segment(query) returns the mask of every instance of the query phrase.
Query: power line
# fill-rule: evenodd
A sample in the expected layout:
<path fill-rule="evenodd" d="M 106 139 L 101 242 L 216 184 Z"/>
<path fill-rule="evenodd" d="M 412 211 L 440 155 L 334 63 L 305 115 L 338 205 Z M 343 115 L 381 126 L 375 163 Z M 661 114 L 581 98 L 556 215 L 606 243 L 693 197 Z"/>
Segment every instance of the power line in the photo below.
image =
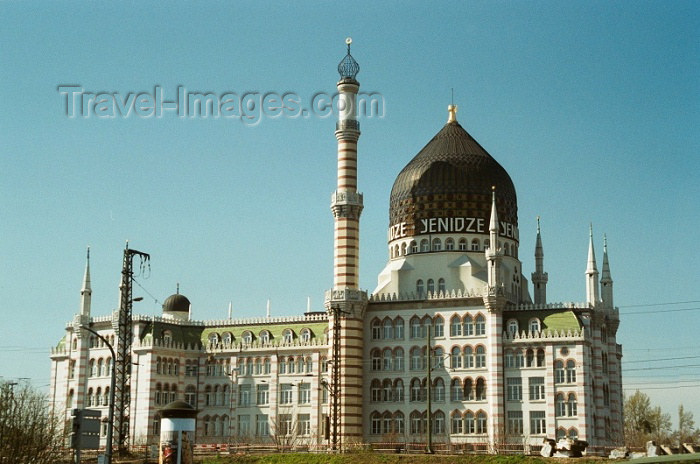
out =
<path fill-rule="evenodd" d="M 632 312 L 626 313 L 622 313 L 621 316 L 635 315 L 644 314 L 654 314 L 665 313 L 676 312 L 693 311 L 700 310 L 700 307 L 696 307 L 692 308 L 677 309 L 665 310 L 643 311 Z"/>
<path fill-rule="evenodd" d="M 692 385 L 685 385 L 667 386 L 653 387 L 631 388 L 627 388 L 623 387 L 623 391 L 640 390 L 653 390 L 670 389 L 693 388 L 700 387 L 700 384 L 696 384 Z"/>
<path fill-rule="evenodd" d="M 644 307 L 659 306 L 672 305 L 683 304 L 700 303 L 700 300 L 692 300 L 690 301 L 673 302 L 655 303 L 643 304 L 631 305 L 627 305 L 619 306 L 619 308 L 625 308 Z"/>
<path fill-rule="evenodd" d="M 700 358 L 700 356 L 687 356 L 685 357 L 677 357 L 665 358 L 651 359 L 645 360 L 627 361 L 623 361 L 623 364 L 641 363 L 646 362 L 669 361 L 674 360 L 695 359 Z"/>
<path fill-rule="evenodd" d="M 670 366 L 648 367 L 642 368 L 626 369 L 622 369 L 623 372 L 653 370 L 672 369 L 695 368 L 700 367 L 700 364 L 695 364 L 693 365 Z"/>

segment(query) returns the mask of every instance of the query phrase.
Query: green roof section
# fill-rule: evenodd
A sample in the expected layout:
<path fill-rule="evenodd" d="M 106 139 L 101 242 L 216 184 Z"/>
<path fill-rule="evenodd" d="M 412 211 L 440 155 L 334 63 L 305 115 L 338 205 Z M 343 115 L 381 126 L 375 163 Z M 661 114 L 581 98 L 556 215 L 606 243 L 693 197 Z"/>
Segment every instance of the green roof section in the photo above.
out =
<path fill-rule="evenodd" d="M 520 332 L 528 330 L 529 321 L 534 318 L 540 319 L 541 325 L 541 330 L 544 331 L 550 330 L 559 332 L 574 331 L 579 331 L 582 325 L 573 310 L 556 309 L 554 310 L 504 311 L 503 322 L 504 320 L 504 330 L 506 330 L 507 321 L 513 319 L 517 320 Z"/>
<path fill-rule="evenodd" d="M 323 337 L 324 332 L 328 327 L 328 322 L 308 321 L 297 321 L 284 324 L 259 324 L 253 325 L 231 326 L 209 327 L 202 331 L 200 342 L 205 345 L 208 344 L 208 338 L 210 334 L 216 332 L 221 338 L 226 331 L 232 333 L 234 338 L 234 342 L 238 342 L 241 339 L 244 332 L 249 331 L 254 335 L 254 339 L 258 338 L 260 333 L 264 330 L 270 331 L 272 343 L 282 339 L 282 332 L 286 329 L 293 329 L 295 338 L 299 336 L 300 331 L 305 328 L 311 329 L 311 338 L 319 339 Z"/>
<path fill-rule="evenodd" d="M 165 331 L 171 331 L 173 343 L 181 343 L 186 345 L 197 346 L 201 343 L 201 335 L 203 328 L 199 326 L 172 324 L 166 322 L 156 321 L 148 321 L 141 333 L 141 340 L 151 338 L 162 339 Z"/>

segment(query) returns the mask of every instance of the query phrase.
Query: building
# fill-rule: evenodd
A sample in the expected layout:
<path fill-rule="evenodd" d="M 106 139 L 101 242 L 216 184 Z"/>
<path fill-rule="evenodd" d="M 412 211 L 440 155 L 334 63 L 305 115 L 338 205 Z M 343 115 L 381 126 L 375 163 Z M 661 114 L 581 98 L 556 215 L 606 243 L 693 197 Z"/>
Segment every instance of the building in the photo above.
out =
<path fill-rule="evenodd" d="M 387 262 L 371 295 L 359 288 L 359 227 L 364 198 L 357 190 L 357 142 L 361 132 L 355 109 L 359 67 L 349 51 L 339 65 L 338 91 L 345 104 L 336 126 L 338 163 L 337 189 L 332 195 L 331 208 L 335 222 L 333 287 L 326 293 L 326 312 L 287 317 L 263 317 L 241 320 L 198 321 L 190 319 L 190 301 L 178 292 L 165 300 L 162 316 L 133 315 L 129 326 L 133 332 L 122 406 L 128 413 L 118 430 L 126 444 L 156 443 L 161 409 L 173 400 L 183 400 L 199 409 L 196 437 L 197 443 L 272 442 L 280 445 L 345 447 L 354 443 L 383 442 L 426 443 L 496 452 L 507 447 L 541 444 L 543 438 L 568 437 L 587 441 L 595 450 L 622 442 L 621 346 L 615 342 L 620 318 L 615 304 L 606 243 L 599 275 L 591 230 L 585 281 L 587 300 L 581 303 L 548 303 L 543 241 L 538 225 L 531 285 L 523 273 L 520 258 L 516 190 L 506 170 L 457 122 L 457 108 L 450 104 L 447 123 L 403 169 L 394 182 L 390 202 Z M 103 340 L 80 327 L 88 326 L 112 345 L 117 345 L 120 312 L 92 317 L 89 253 L 79 311 L 67 325 L 65 335 L 52 350 L 51 401 L 56 411 L 95 407 L 106 412 L 110 394 L 111 352 Z"/>

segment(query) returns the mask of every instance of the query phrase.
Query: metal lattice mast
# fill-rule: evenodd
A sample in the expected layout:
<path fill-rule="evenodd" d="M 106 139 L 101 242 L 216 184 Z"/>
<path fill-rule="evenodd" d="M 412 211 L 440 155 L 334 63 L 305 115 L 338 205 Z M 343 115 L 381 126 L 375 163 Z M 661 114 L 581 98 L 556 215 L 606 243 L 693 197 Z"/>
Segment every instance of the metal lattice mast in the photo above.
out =
<path fill-rule="evenodd" d="M 119 452 L 123 452 L 128 448 L 130 407 L 130 396 L 131 352 L 133 337 L 132 310 L 133 302 L 133 261 L 135 256 L 140 256 L 142 268 L 150 259 L 150 255 L 136 250 L 129 249 L 127 242 L 123 257 L 122 275 L 120 287 L 120 303 L 116 328 L 117 336 L 117 358 L 114 366 L 116 375 L 115 392 L 115 414 L 113 428 L 116 433 Z"/>

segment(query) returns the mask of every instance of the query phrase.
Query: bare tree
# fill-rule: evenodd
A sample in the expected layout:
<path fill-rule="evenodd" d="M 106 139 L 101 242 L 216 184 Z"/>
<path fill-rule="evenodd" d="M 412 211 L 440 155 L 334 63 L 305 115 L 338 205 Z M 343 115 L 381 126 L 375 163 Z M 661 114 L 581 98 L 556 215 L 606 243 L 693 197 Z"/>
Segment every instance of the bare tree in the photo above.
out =
<path fill-rule="evenodd" d="M 645 441 L 652 440 L 662 443 L 668 440 L 671 432 L 671 424 L 670 415 L 662 412 L 660 406 L 652 407 L 649 396 L 637 390 L 633 395 L 626 399 L 624 405 L 624 421 L 625 437 L 626 441 L 629 446 L 644 446 Z"/>
<path fill-rule="evenodd" d="M 63 434 L 62 414 L 52 415 L 49 409 L 47 398 L 33 389 L 28 385 L 19 385 L 4 381 L 0 386 L 0 464 L 52 464 L 60 460 L 60 448 L 65 438 Z"/>
<path fill-rule="evenodd" d="M 686 411 L 683 405 L 681 404 L 678 409 L 678 422 L 679 424 L 678 429 L 674 434 L 674 436 L 677 440 L 680 447 L 682 444 L 694 441 L 697 435 L 697 431 L 695 427 L 693 415 L 692 411 Z"/>

